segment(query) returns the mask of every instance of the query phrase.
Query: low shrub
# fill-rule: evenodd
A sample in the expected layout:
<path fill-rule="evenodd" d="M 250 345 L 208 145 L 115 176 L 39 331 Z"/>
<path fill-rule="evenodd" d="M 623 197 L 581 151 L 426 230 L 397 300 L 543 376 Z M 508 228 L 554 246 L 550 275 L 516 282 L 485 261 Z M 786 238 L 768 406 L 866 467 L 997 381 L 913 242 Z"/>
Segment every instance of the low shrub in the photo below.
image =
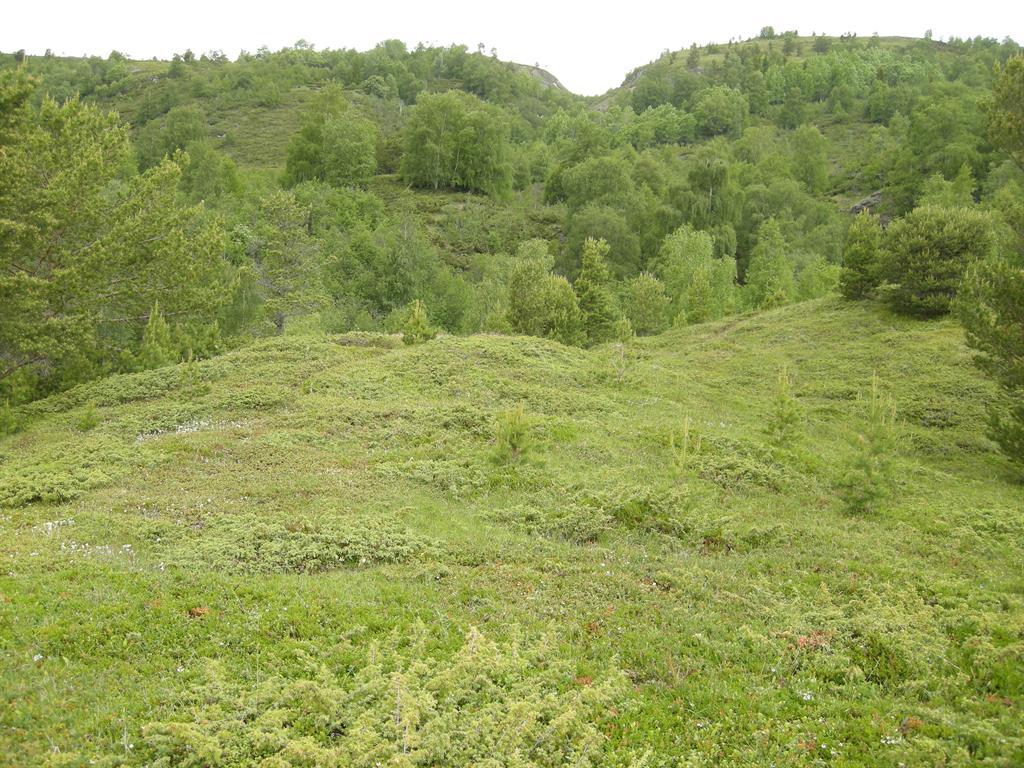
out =
<path fill-rule="evenodd" d="M 253 573 L 317 573 L 348 566 L 400 562 L 416 557 L 427 547 L 427 543 L 413 534 L 391 515 L 349 517 L 331 521 L 303 520 L 288 522 L 272 519 L 262 519 L 248 514 L 218 519 L 204 527 L 201 540 L 181 555 L 187 560 L 197 559 L 213 568 L 230 572 Z"/>
<path fill-rule="evenodd" d="M 461 648 L 448 661 L 429 655 L 423 642 L 423 626 L 413 630 L 422 637 L 407 646 L 407 635 L 368 645 L 361 663 L 352 674 L 338 674 L 325 670 L 315 679 L 286 679 L 277 677 L 255 686 L 230 680 L 217 665 L 209 665 L 204 681 L 190 693 L 190 720 L 170 719 L 144 725 L 141 751 L 148 765 L 173 768 L 213 765 L 310 766 L 410 766 L 419 765 L 487 766 L 512 765 L 527 768 L 600 765 L 610 741 L 603 731 L 622 706 L 629 689 L 624 675 L 614 669 L 597 681 L 577 679 L 574 666 L 558 655 L 556 641 L 499 644 L 470 629 Z"/>

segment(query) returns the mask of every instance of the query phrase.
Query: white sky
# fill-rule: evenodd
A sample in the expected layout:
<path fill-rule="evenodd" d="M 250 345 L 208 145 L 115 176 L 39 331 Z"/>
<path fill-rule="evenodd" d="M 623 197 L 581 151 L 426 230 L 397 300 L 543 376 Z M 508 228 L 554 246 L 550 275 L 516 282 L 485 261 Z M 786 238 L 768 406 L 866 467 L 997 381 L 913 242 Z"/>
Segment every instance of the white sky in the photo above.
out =
<path fill-rule="evenodd" d="M 1018 0 L 920 3 L 895 0 L 797 0 L 683 3 L 618 0 L 609 4 L 527 0 L 506 0 L 502 3 L 462 0 L 321 3 L 308 0 L 251 0 L 245 3 L 187 0 L 156 3 L 124 0 L 46 0 L 31 2 L 10 0 L 0 15 L 0 50 L 9 52 L 22 48 L 39 55 L 49 48 L 60 55 L 107 54 L 114 48 L 135 58 L 166 57 L 189 48 L 197 53 L 220 48 L 233 59 L 241 49 L 254 51 L 263 44 L 275 50 L 304 38 L 319 48 L 369 48 L 383 39 L 398 38 L 413 46 L 420 41 L 430 44 L 464 43 L 473 51 L 481 41 L 502 59 L 541 64 L 572 90 L 589 96 L 619 85 L 627 72 L 656 58 L 664 50 L 755 36 L 762 26 L 838 35 L 844 32 L 921 37 L 929 27 L 936 38 L 985 36 L 1024 42 L 1024 5 Z"/>

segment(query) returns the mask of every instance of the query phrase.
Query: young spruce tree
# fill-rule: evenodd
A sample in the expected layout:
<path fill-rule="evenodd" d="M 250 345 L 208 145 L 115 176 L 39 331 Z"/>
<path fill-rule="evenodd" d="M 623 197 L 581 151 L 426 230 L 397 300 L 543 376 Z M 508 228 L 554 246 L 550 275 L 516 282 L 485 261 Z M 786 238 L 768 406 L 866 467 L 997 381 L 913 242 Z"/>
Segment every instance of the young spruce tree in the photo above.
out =
<path fill-rule="evenodd" d="M 155 302 L 151 311 L 147 325 L 144 331 L 142 342 L 137 359 L 138 367 L 143 370 L 153 369 L 176 362 L 178 358 L 178 353 L 172 340 L 170 328 L 160 311 L 159 303 Z"/>
<path fill-rule="evenodd" d="M 802 436 L 801 430 L 803 419 L 803 412 L 799 403 L 792 393 L 792 378 L 787 368 L 783 366 L 778 373 L 775 393 L 771 408 L 766 421 L 764 431 L 773 447 L 780 450 L 792 449 L 798 445 Z"/>
<path fill-rule="evenodd" d="M 574 286 L 583 320 L 585 333 L 590 344 L 597 344 L 609 341 L 615 338 L 615 325 L 620 315 L 612 288 L 612 277 L 607 262 L 609 247 L 605 241 L 588 238 L 584 244 L 581 269 Z"/>
<path fill-rule="evenodd" d="M 884 396 L 880 393 L 878 378 L 874 376 L 872 382 L 866 422 L 863 429 L 857 433 L 852 455 L 838 484 L 839 495 L 848 511 L 855 513 L 867 513 L 877 511 L 881 505 L 891 494 L 895 486 L 894 457 L 897 445 L 895 418 L 895 408 L 890 398 Z"/>
<path fill-rule="evenodd" d="M 854 219 L 848 232 L 843 254 L 843 265 L 839 283 L 841 293 L 845 298 L 853 300 L 865 298 L 880 282 L 880 262 L 882 231 L 876 218 L 865 210 Z"/>
<path fill-rule="evenodd" d="M 426 342 L 436 337 L 438 330 L 430 325 L 425 306 L 422 301 L 416 299 L 410 304 L 408 317 L 403 326 L 403 341 L 407 346 Z"/>
<path fill-rule="evenodd" d="M 750 262 L 746 272 L 746 288 L 749 306 L 756 309 L 765 309 L 780 306 L 792 300 L 795 292 L 794 270 L 793 265 L 786 253 L 786 245 L 778 222 L 773 218 L 764 222 L 759 229 L 757 242 L 752 252 Z"/>

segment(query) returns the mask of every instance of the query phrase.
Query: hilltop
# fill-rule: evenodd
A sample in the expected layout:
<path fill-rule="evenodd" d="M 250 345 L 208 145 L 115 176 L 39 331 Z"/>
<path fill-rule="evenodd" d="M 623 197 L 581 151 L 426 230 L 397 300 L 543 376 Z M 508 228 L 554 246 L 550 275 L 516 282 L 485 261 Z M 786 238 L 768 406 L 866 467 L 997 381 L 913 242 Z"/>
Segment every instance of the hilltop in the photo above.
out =
<path fill-rule="evenodd" d="M 261 340 L 219 357 L 103 379 L 21 407 L 25 431 L 0 439 L 0 654 L 0 751 L 11 765 L 293 765 L 452 764 L 486 757 L 520 765 L 775 765 L 1019 764 L 1022 744 L 1022 502 L 1019 482 L 982 432 L 991 385 L 974 370 L 956 324 L 899 319 L 877 305 L 828 299 L 687 327 L 619 346 L 576 349 L 542 339 L 494 335 L 446 336 L 410 348 L 383 334 L 299 334 Z M 854 516 L 839 504 L 835 489 L 865 427 L 873 373 L 896 407 L 898 488 L 882 512 Z M 774 448 L 766 430 L 777 407 L 776 372 L 786 367 L 799 411 L 798 437 L 785 449 Z M 502 458 L 495 440 L 521 405 L 529 447 L 518 462 Z"/>

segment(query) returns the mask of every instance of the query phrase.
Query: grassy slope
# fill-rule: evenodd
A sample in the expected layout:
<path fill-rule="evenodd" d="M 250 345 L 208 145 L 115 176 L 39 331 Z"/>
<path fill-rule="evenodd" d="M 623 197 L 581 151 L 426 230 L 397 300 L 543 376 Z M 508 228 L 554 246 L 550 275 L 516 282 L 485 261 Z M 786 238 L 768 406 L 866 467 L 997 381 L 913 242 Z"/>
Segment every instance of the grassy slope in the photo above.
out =
<path fill-rule="evenodd" d="M 427 624 L 430 655 L 446 660 L 474 625 L 493 639 L 553 637 L 572 673 L 557 683 L 572 688 L 623 670 L 632 682 L 605 726 L 609 752 L 689 756 L 695 764 L 961 765 L 983 757 L 998 765 L 1021 764 L 1024 503 L 1008 466 L 982 437 L 983 403 L 988 395 L 952 322 L 922 323 L 891 317 L 874 307 L 827 300 L 692 328 L 634 343 L 622 368 L 609 348 L 584 351 L 530 338 L 447 337 L 413 348 L 362 347 L 333 336 L 268 340 L 215 360 L 104 380 L 34 405 L 27 431 L 0 441 L 0 619 L 0 752 L 8 765 L 39 765 L 46 754 L 143 761 L 139 726 L 151 720 L 196 717 L 180 697 L 202 681 L 209 658 L 243 686 L 275 674 L 308 678 L 319 664 L 344 677 L 372 640 Z M 895 398 L 902 423 L 899 492 L 884 513 L 858 518 L 842 511 L 832 488 L 865 410 L 858 398 L 875 370 Z M 795 455 L 772 455 L 761 432 L 772 398 L 775 369 L 788 363 L 806 416 L 806 444 Z M 519 402 L 531 417 L 536 443 L 530 462 L 514 470 L 492 463 L 494 414 Z M 316 530 L 347 531 L 357 539 L 377 518 L 390 522 L 361 563 L 310 574 L 288 572 L 316 566 Z M 240 531 L 274 525 L 279 539 L 312 547 L 289 559 L 259 553 Z M 672 467 L 668 437 L 689 415 L 702 448 L 681 472 Z M 401 553 L 410 533 L 430 545 L 410 558 Z M 68 498 L 14 505 L 18 495 Z M 88 403 L 95 403 L 98 425 L 88 428 Z"/>

